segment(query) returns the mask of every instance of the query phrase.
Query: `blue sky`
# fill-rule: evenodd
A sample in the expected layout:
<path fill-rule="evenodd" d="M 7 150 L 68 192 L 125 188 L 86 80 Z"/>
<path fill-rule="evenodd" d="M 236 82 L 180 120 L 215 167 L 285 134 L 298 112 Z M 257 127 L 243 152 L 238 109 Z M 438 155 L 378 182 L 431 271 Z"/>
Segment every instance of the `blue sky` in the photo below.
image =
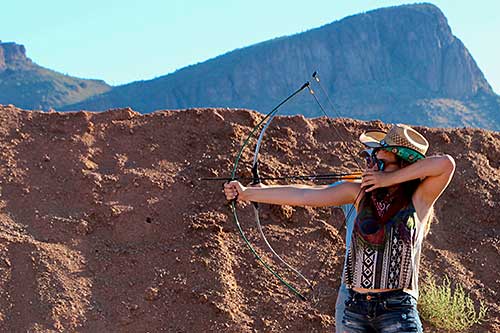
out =
<path fill-rule="evenodd" d="M 383 0 L 374 1 L 354 0 L 245 0 L 141 0 L 90 0 L 80 1 L 46 0 L 42 1 L 9 1 L 2 4 L 2 18 L 0 22 L 0 41 L 12 41 L 25 45 L 29 57 L 39 64 L 66 74 L 86 78 L 98 78 L 114 85 L 149 79 L 166 74 L 188 65 L 203 61 L 229 51 L 280 36 L 302 32 L 340 19 L 346 16 L 377 8 L 412 2 Z M 500 1 L 492 0 L 460 1 L 443 0 L 429 2 L 438 6 L 445 14 L 454 34 L 464 42 L 495 91 L 500 94 L 500 45 L 498 41 L 500 30 L 500 22 L 497 18 L 500 11 Z"/>

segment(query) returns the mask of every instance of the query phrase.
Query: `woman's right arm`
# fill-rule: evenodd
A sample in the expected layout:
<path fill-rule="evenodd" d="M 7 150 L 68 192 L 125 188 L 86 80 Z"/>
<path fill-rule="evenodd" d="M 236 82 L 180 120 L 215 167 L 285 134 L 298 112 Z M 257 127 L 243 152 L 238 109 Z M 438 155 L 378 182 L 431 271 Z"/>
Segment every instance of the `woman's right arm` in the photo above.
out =
<path fill-rule="evenodd" d="M 228 200 L 232 200 L 236 198 L 241 201 L 247 201 L 264 203 L 281 205 L 304 206 L 320 207 L 325 206 L 338 206 L 344 204 L 353 203 L 360 190 L 360 183 L 355 183 L 347 182 L 334 186 L 280 185 L 262 185 L 259 187 L 246 187 L 237 181 L 232 181 L 224 185 L 224 191 Z"/>

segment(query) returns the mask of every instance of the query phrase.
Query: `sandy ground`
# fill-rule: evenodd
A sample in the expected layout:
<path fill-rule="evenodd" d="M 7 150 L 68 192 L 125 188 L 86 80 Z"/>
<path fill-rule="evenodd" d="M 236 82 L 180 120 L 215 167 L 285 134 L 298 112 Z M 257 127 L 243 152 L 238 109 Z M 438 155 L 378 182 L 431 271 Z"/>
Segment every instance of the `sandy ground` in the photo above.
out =
<path fill-rule="evenodd" d="M 262 205 L 261 219 L 269 240 L 280 255 L 314 281 L 317 291 L 311 295 L 304 284 L 273 258 L 259 237 L 251 207 L 240 205 L 238 215 L 246 234 L 266 261 L 311 298 L 304 303 L 289 292 L 258 263 L 241 239 L 221 191 L 222 182 L 201 182 L 200 177 L 229 176 L 236 153 L 243 140 L 262 115 L 247 110 L 205 109 L 181 111 L 161 111 L 143 116 L 129 109 L 113 110 L 101 113 L 44 113 L 2 106 L 0 112 L 0 331 L 5 332 L 295 332 L 330 332 L 335 329 L 334 308 L 344 256 L 344 220 L 337 209 L 294 208 Z M 421 273 L 430 272 L 439 278 L 446 274 L 464 285 L 476 301 L 483 300 L 489 308 L 487 323 L 474 328 L 474 332 L 500 332 L 499 224 L 500 162 L 500 133 L 475 129 L 444 129 L 418 128 L 431 142 L 431 153 L 448 153 L 456 158 L 457 171 L 449 189 L 436 205 L 438 219 L 426 241 Z M 295 116 L 277 118 L 266 134 L 261 154 L 261 174 L 269 176 L 306 173 L 348 172 L 357 169 L 347 149 L 357 152 L 362 146 L 355 139 L 365 128 L 387 128 L 386 124 L 345 119 L 329 123 L 325 118 L 311 119 Z M 248 148 L 237 174 L 248 177 L 252 152 Z M 349 148 L 335 136 L 331 127 L 336 126 L 345 138 Z M 425 322 L 427 331 L 438 331 Z"/>

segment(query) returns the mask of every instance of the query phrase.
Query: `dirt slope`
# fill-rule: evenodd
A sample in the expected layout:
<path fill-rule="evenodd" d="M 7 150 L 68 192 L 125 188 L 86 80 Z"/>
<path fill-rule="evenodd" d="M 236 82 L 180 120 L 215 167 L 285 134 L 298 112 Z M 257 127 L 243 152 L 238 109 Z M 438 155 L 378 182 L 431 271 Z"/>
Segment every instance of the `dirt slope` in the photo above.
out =
<path fill-rule="evenodd" d="M 202 182 L 198 178 L 229 175 L 236 152 L 244 138 L 262 116 L 251 111 L 219 109 L 164 111 L 141 115 L 129 109 L 115 110 L 102 113 L 46 113 L 25 111 L 6 105 L 0 111 L 0 332 L 192 332 L 213 331 L 236 332 L 331 332 L 335 324 L 333 314 L 344 250 L 344 231 L 339 210 L 262 206 L 262 221 L 269 239 L 278 253 L 318 284 L 312 302 L 302 302 L 288 292 L 254 259 L 239 235 L 221 193 L 221 183 Z M 449 189 L 437 205 L 438 222 L 433 226 L 424 250 L 423 270 L 441 276 L 446 273 L 465 285 L 476 300 L 483 300 L 490 308 L 488 322 L 473 332 L 500 331 L 500 320 L 498 263 L 499 253 L 500 133 L 473 129 L 441 129 L 419 128 L 431 141 L 431 153 L 449 153 L 457 160 L 457 171 Z M 355 139 L 364 128 L 387 126 L 379 122 L 368 123 L 354 120 L 335 120 L 331 125 L 323 118 L 311 120 L 297 116 L 277 118 L 269 130 L 262 146 L 262 175 L 347 171 L 357 169 L 345 147 L 335 136 L 331 126 L 337 126 L 354 152 L 361 148 Z M 248 205 L 237 210 L 245 232 L 262 256 L 303 291 L 307 291 L 304 285 L 273 260 L 259 238 L 251 209 Z M 249 175 L 248 167 L 252 154 L 247 150 L 239 175 Z"/>

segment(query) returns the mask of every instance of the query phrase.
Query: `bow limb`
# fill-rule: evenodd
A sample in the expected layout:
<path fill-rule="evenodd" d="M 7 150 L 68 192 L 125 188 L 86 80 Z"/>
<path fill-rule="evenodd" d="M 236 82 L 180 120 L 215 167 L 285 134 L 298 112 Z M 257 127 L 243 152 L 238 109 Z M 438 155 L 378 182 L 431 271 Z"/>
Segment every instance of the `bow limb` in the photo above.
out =
<path fill-rule="evenodd" d="M 258 255 L 256 251 L 250 243 L 248 239 L 242 229 L 236 212 L 236 206 L 234 201 L 232 201 L 230 206 L 233 214 L 234 219 L 240 234 L 246 244 L 250 250 L 254 255 L 259 262 L 285 286 L 300 299 L 305 301 L 307 299 L 301 293 L 290 284 L 286 281 L 277 273 Z"/>
<path fill-rule="evenodd" d="M 302 300 L 307 300 L 299 291 L 286 281 L 265 262 L 258 254 L 254 248 L 250 243 L 243 230 L 239 221 L 236 209 L 236 200 L 232 200 L 230 204 L 231 211 L 232 211 L 234 220 L 238 230 L 246 245 L 254 255 L 258 261 L 286 287 L 293 293 Z M 242 155 L 245 148 L 253 137 L 260 126 L 268 119 L 274 116 L 274 115 L 281 106 L 300 92 L 308 86 L 310 82 L 306 82 L 305 84 L 271 110 L 252 130 L 245 140 L 236 157 L 231 175 L 232 180 L 236 179 L 236 171 Z"/>

